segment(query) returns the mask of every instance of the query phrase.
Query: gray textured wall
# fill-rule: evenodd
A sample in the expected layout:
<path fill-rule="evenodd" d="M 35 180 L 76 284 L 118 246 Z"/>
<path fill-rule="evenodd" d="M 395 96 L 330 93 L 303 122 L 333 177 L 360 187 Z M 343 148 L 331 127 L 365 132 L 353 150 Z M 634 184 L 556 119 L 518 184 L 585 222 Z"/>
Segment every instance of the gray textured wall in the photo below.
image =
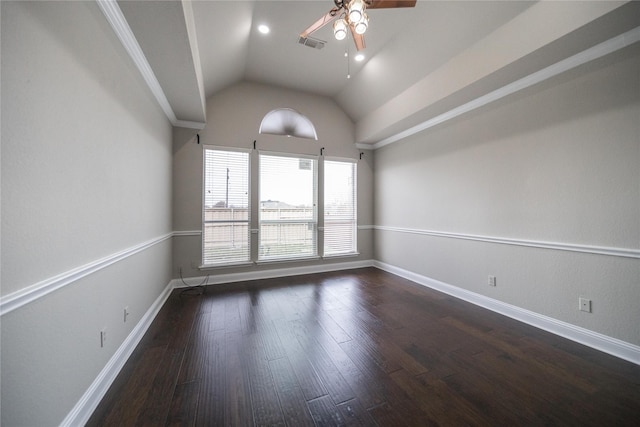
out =
<path fill-rule="evenodd" d="M 94 2 L 2 2 L 2 298 L 36 287 L 88 265 L 171 232 L 171 126 Z M 1 316 L 2 426 L 57 426 L 82 396 L 137 323 L 171 280 L 171 239 L 168 239 Z M 108 339 L 104 348 L 100 347 L 100 329 L 107 327 Z M 122 319 L 126 305 L 131 313 L 126 324 Z"/>
<path fill-rule="evenodd" d="M 640 306 L 640 261 L 636 258 L 531 247 L 540 241 L 573 248 L 604 247 L 638 252 L 640 245 L 640 48 L 637 44 L 573 70 L 452 121 L 376 151 L 375 162 L 375 260 L 637 345 L 640 341 Z M 593 313 L 578 311 L 579 296 L 593 300 Z M 505 245 L 486 241 L 493 239 L 512 239 L 516 245 Z M 487 286 L 488 274 L 497 276 L 497 287 Z M 484 236 L 484 241 L 459 239 L 466 236 Z M 453 234 L 445 238 L 425 232 Z"/>

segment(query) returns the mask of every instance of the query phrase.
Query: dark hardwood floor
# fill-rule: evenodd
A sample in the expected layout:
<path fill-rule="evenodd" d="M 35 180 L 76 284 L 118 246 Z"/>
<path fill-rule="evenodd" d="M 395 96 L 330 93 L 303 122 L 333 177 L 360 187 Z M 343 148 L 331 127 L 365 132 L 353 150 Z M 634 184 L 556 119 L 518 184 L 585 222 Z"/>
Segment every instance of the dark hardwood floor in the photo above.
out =
<path fill-rule="evenodd" d="M 181 290 L 174 291 L 90 420 L 89 426 L 178 425 L 234 426 L 249 425 L 328 426 L 348 425 L 383 426 L 471 425 L 490 426 L 560 425 L 603 426 L 640 425 L 640 367 L 429 289 L 374 268 L 211 286 L 201 296 L 181 295 Z"/>

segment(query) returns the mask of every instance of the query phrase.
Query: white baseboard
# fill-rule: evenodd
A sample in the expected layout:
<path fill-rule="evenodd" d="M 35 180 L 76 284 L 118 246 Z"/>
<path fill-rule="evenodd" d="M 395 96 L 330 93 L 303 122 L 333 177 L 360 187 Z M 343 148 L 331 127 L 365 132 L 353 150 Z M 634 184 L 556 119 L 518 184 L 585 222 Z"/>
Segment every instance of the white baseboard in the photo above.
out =
<path fill-rule="evenodd" d="M 173 290 L 173 285 L 169 283 L 147 311 L 140 321 L 134 328 L 74 407 L 65 418 L 60 425 L 63 426 L 76 426 L 85 425 L 96 408 L 148 329 Z"/>
<path fill-rule="evenodd" d="M 374 265 L 374 260 L 363 260 L 361 261 L 356 261 L 333 263 L 296 267 L 273 269 L 254 270 L 245 272 L 221 274 L 215 273 L 208 276 L 192 277 L 184 279 L 185 284 L 181 279 L 175 279 L 170 283 L 176 288 L 191 286 L 219 284 L 262 279 L 291 276 L 352 269 L 370 267 Z"/>
<path fill-rule="evenodd" d="M 375 267 L 410 280 L 424 286 L 434 289 L 525 323 L 601 351 L 631 362 L 640 365 L 640 347 L 630 343 L 614 338 L 518 307 L 424 276 L 401 268 L 378 261 L 373 262 Z"/>

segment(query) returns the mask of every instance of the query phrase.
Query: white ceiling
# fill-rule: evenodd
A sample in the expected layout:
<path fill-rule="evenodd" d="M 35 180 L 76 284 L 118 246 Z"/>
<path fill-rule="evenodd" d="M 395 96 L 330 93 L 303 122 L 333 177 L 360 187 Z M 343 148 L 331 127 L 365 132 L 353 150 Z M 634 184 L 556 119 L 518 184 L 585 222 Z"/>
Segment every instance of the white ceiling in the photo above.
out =
<path fill-rule="evenodd" d="M 210 96 L 231 84 L 244 80 L 270 84 L 334 97 L 349 116 L 355 121 L 414 83 L 477 39 L 481 38 L 531 5 L 531 2 L 445 1 L 417 1 L 415 8 L 373 9 L 369 11 L 370 25 L 365 37 L 367 48 L 363 51 L 367 59 L 360 63 L 344 57 L 345 49 L 353 56 L 356 50 L 351 39 L 336 41 L 330 24 L 311 35 L 328 43 L 320 50 L 298 44 L 298 36 L 303 30 L 334 6 L 333 0 L 297 1 L 194 1 L 193 6 L 206 95 Z M 256 31 L 258 24 L 267 24 L 272 30 L 267 36 Z M 365 87 L 367 92 L 366 103 L 357 95 Z M 348 67 L 352 78 L 347 80 Z"/>
<path fill-rule="evenodd" d="M 331 97 L 355 123 L 357 142 L 375 142 L 474 97 L 495 89 L 638 25 L 639 7 L 622 2 L 436 1 L 418 0 L 415 8 L 369 9 L 370 24 L 366 36 L 365 61 L 354 62 L 355 49 L 352 40 L 335 41 L 330 24 L 312 35 L 326 41 L 326 46 L 320 50 L 298 44 L 299 33 L 333 7 L 333 0 L 228 1 L 194 0 L 190 2 L 144 1 L 118 1 L 123 13 L 179 119 L 202 122 L 202 114 L 194 114 L 202 105 L 205 98 L 243 80 L 269 84 Z M 258 24 L 267 24 L 272 31 L 265 36 L 257 31 Z M 345 49 L 351 57 L 345 58 Z"/>

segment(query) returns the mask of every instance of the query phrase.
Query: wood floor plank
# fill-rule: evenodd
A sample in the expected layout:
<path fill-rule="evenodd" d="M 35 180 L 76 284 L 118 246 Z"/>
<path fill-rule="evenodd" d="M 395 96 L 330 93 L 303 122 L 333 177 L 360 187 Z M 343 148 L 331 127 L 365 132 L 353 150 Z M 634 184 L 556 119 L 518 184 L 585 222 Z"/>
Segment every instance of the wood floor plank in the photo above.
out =
<path fill-rule="evenodd" d="M 201 365 L 198 371 L 200 374 L 198 380 L 200 385 L 200 389 L 198 393 L 198 399 L 196 425 L 204 425 L 209 422 L 219 425 L 224 422 L 225 409 L 226 411 L 224 390 L 225 384 L 225 354 L 224 341 L 225 335 L 223 331 L 212 331 L 202 337 L 203 349 L 203 353 L 202 357 L 198 359 Z"/>
<path fill-rule="evenodd" d="M 353 340 L 344 342 L 339 345 L 357 365 L 364 366 L 373 376 L 378 375 L 378 369 L 381 373 L 388 374 L 402 368 L 395 360 L 388 359 L 377 347 L 375 343 L 367 339 L 361 341 Z"/>
<path fill-rule="evenodd" d="M 308 346 L 304 346 L 310 349 L 308 353 L 310 362 L 319 376 L 322 380 L 333 402 L 337 404 L 354 399 L 355 395 L 351 388 L 322 346 L 316 340 L 317 332 L 314 332 L 301 321 L 290 322 L 292 331 L 297 338 L 299 342 L 306 341 Z"/>
<path fill-rule="evenodd" d="M 274 380 L 275 389 L 280 401 L 285 422 L 287 426 L 305 427 L 314 425 L 313 419 L 305 400 L 300 387 L 287 357 L 283 357 L 279 359 L 270 360 L 269 363 Z"/>
<path fill-rule="evenodd" d="M 482 425 L 491 426 L 491 421 L 485 418 L 482 412 L 476 408 L 462 396 L 458 395 L 441 380 L 430 380 L 428 379 L 421 381 L 403 370 L 399 370 L 390 375 L 393 380 L 397 384 L 404 390 L 407 395 L 411 396 L 418 406 L 433 419 L 444 425 Z M 455 412 L 450 410 L 452 406 L 456 408 Z"/>
<path fill-rule="evenodd" d="M 344 420 L 344 426 L 376 426 L 378 425 L 357 398 L 338 404 L 337 407 Z"/>
<path fill-rule="evenodd" d="M 198 298 L 181 297 L 178 293 L 170 297 L 159 314 L 160 318 L 156 324 L 163 326 L 150 328 L 144 336 L 152 338 L 148 343 L 141 343 L 142 346 L 148 345 L 149 346 L 167 345 L 173 349 L 184 348 L 188 341 L 190 335 L 182 333 L 185 330 L 190 330 L 191 326 L 197 315 L 202 300 Z"/>
<path fill-rule="evenodd" d="M 342 349 L 339 344 L 335 341 L 325 332 L 323 328 L 313 328 L 316 332 L 315 337 L 316 341 L 325 351 L 355 394 L 366 408 L 378 406 L 385 402 L 381 387 L 379 387 L 374 378 L 369 372 L 358 367 Z"/>
<path fill-rule="evenodd" d="M 403 415 L 401 417 L 405 420 L 405 424 L 412 424 L 420 420 L 427 426 L 433 422 L 439 425 L 439 420 L 433 417 L 432 413 L 426 412 L 416 397 L 408 393 L 393 379 L 392 375 L 385 375 L 378 378 L 377 381 L 381 388 L 387 404 Z M 442 425 L 446 425 L 444 422 Z"/>
<path fill-rule="evenodd" d="M 247 335 L 254 334 L 258 331 L 258 323 L 260 323 L 260 317 L 261 313 L 255 307 L 252 303 L 249 293 L 238 296 L 237 300 L 242 332 Z"/>
<path fill-rule="evenodd" d="M 327 394 L 327 390 L 318 375 L 309 359 L 309 353 L 310 349 L 303 347 L 291 329 L 289 323 L 285 318 L 274 322 L 281 341 L 286 351 L 293 370 L 296 375 L 304 396 L 307 400 L 311 400 Z"/>
<path fill-rule="evenodd" d="M 515 395 L 504 389 L 493 384 L 486 378 L 473 371 L 468 371 L 460 374 L 450 375 L 441 379 L 444 382 L 459 396 L 465 399 L 477 408 L 481 408 L 483 415 L 493 421 L 494 425 L 531 425 L 533 416 L 526 410 L 519 410 L 519 402 L 522 402 L 521 397 Z M 428 377 L 425 373 L 424 380 L 433 380 L 434 378 Z"/>
<path fill-rule="evenodd" d="M 208 331 L 219 331 L 225 329 L 225 300 L 220 298 L 209 298 L 207 301 L 207 305 L 209 308 L 209 324 Z"/>
<path fill-rule="evenodd" d="M 286 355 L 286 351 L 281 341 L 276 328 L 273 322 L 263 318 L 258 324 L 258 332 L 254 335 L 259 342 L 259 346 L 264 356 L 268 360 L 280 359 Z"/>
<path fill-rule="evenodd" d="M 345 420 L 342 415 L 341 412 L 332 401 L 329 396 L 323 396 L 307 402 L 313 419 L 316 426 L 341 426 L 345 425 Z"/>
<path fill-rule="evenodd" d="M 282 286 L 273 290 L 272 293 L 273 300 L 278 305 L 286 320 L 294 320 L 299 319 L 304 315 L 304 311 L 296 296 L 288 286 Z"/>
<path fill-rule="evenodd" d="M 278 301 L 274 294 L 271 290 L 270 286 L 273 286 L 273 282 L 266 280 L 261 283 L 268 291 L 260 292 L 259 303 L 261 308 L 265 313 L 271 321 L 279 320 L 284 318 L 285 316 L 278 303 Z"/>
<path fill-rule="evenodd" d="M 368 411 L 378 426 L 410 426 L 414 427 L 431 426 L 438 425 L 435 423 L 424 420 L 422 416 L 415 420 L 408 419 L 407 414 L 400 411 L 386 403 L 372 408 Z"/>
<path fill-rule="evenodd" d="M 254 425 L 253 411 L 250 382 L 248 373 L 243 363 L 244 344 L 242 338 L 242 333 L 227 333 L 224 340 L 225 352 L 224 367 L 225 371 L 224 378 L 225 382 L 223 387 L 224 393 L 223 403 L 224 419 L 222 424 L 211 423 L 207 425 L 219 425 L 250 426 Z M 203 419 L 205 423 L 209 420 Z"/>
<path fill-rule="evenodd" d="M 331 335 L 332 339 L 339 343 L 351 340 L 352 338 L 328 313 L 324 310 L 320 310 L 322 311 L 316 313 L 315 317 L 324 330 Z"/>
<path fill-rule="evenodd" d="M 428 368 L 412 357 L 394 342 L 393 338 L 398 331 L 387 328 L 381 320 L 367 312 L 360 312 L 356 314 L 358 318 L 356 321 L 360 329 L 373 331 L 371 336 L 380 350 L 382 354 L 389 358 L 397 361 L 399 366 L 415 376 L 427 372 Z M 367 328 L 366 324 L 371 324 L 375 326 Z"/>
<path fill-rule="evenodd" d="M 177 385 L 174 392 L 166 423 L 165 426 L 178 427 L 190 427 L 195 425 L 200 387 L 199 382 L 195 381 Z"/>
<path fill-rule="evenodd" d="M 249 379 L 251 390 L 251 398 L 254 420 L 257 425 L 284 426 L 285 424 L 282 412 L 278 398 L 268 359 L 265 355 L 264 351 L 260 346 L 260 340 L 254 334 L 244 337 L 244 349 L 243 360 Z"/>
<path fill-rule="evenodd" d="M 179 372 L 184 356 L 184 350 L 167 350 L 165 353 L 158 366 L 159 375 L 155 375 L 153 383 L 150 389 L 149 394 L 136 424 L 140 426 L 156 426 L 165 424 L 171 404 Z"/>
<path fill-rule="evenodd" d="M 208 286 L 202 295 L 186 295 L 174 290 L 86 425 L 91 426 L 155 425 L 188 426 L 255 426 L 259 425 L 316 426 L 350 425 L 389 426 L 470 425 L 476 426 L 525 425 L 636 426 L 640 415 L 640 366 L 616 358 L 416 284 L 375 268 L 360 269 Z"/>
<path fill-rule="evenodd" d="M 224 328 L 227 333 L 242 332 L 242 324 L 240 315 L 239 300 L 236 293 L 232 296 L 225 297 L 225 315 L 224 313 L 225 328 Z"/>
<path fill-rule="evenodd" d="M 535 349 L 536 345 L 530 341 L 519 340 L 511 344 L 499 339 L 494 335 L 479 330 L 457 319 L 446 317 L 443 321 L 482 340 L 485 345 L 490 344 L 497 349 L 507 354 L 511 357 L 525 360 L 534 367 L 539 368 L 541 375 L 547 375 L 556 377 L 564 383 L 569 384 L 582 390 L 587 393 L 592 393 L 596 391 L 596 386 L 588 381 L 583 375 L 575 375 L 573 372 L 566 369 L 566 365 L 562 366 L 557 365 L 563 356 L 560 352 L 553 352 L 551 357 L 546 357 L 542 356 L 534 357 L 537 353 Z M 549 348 L 545 351 L 549 354 Z"/>
<path fill-rule="evenodd" d="M 206 353 L 206 337 L 209 332 L 209 324 L 210 312 L 201 312 L 196 316 L 190 331 L 186 331 L 186 335 L 189 337 L 185 352 L 188 356 L 184 358 L 183 364 L 179 373 L 178 384 L 200 380 L 202 376 L 203 360 Z"/>
<path fill-rule="evenodd" d="M 492 386 L 485 389 L 487 393 L 493 391 L 503 405 L 500 413 L 519 417 L 521 424 L 533 424 L 558 425 L 559 421 L 549 414 L 547 397 L 558 395 L 558 391 L 554 389 L 555 385 L 544 382 L 536 383 L 536 375 L 529 370 L 529 366 L 525 364 L 520 365 L 504 353 L 498 354 L 488 351 L 472 356 L 455 353 L 449 355 L 463 371 L 465 369 L 478 375 L 477 380 Z M 444 382 L 451 383 L 450 378 L 443 378 Z M 480 387 L 475 381 L 473 387 Z M 539 384 L 542 388 L 538 388 L 534 385 Z M 557 400 L 558 405 L 563 403 Z M 482 399 L 486 401 L 486 395 Z"/>
<path fill-rule="evenodd" d="M 143 355 L 139 360 L 136 367 L 131 376 L 122 388 L 114 405 L 112 410 L 105 416 L 103 420 L 96 420 L 90 421 L 89 425 L 110 426 L 135 425 L 139 417 L 142 412 L 157 373 L 159 364 L 166 350 L 166 347 L 152 347 L 145 350 Z"/>

